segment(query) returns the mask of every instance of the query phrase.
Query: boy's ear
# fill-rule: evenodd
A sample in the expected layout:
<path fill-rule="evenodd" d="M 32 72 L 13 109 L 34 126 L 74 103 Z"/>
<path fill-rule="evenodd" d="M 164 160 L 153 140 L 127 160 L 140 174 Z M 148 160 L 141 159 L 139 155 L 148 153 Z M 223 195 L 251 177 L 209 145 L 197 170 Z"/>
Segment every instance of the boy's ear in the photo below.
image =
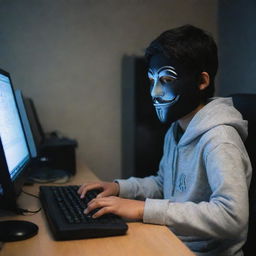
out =
<path fill-rule="evenodd" d="M 200 79 L 199 88 L 201 90 L 203 90 L 209 86 L 210 80 L 209 74 L 206 72 L 202 72 L 201 75 Z"/>

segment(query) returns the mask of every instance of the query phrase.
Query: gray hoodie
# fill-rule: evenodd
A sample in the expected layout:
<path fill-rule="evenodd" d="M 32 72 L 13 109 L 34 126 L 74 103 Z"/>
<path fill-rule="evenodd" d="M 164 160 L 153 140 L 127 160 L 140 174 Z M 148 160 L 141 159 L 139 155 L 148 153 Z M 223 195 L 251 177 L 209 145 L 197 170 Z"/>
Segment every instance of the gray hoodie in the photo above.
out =
<path fill-rule="evenodd" d="M 177 122 L 172 124 L 166 134 L 163 154 L 157 175 L 144 178 L 136 178 L 132 177 L 127 180 L 119 180 L 121 197 L 145 200 L 143 222 L 166 225 L 194 252 L 198 255 L 223 256 L 243 255 L 241 248 L 246 240 L 248 225 L 248 189 L 251 177 L 251 164 L 243 143 L 247 135 L 247 121 L 243 120 L 241 115 L 233 106 L 231 98 L 214 98 L 194 116 L 178 143 L 174 140 L 177 129 Z"/>

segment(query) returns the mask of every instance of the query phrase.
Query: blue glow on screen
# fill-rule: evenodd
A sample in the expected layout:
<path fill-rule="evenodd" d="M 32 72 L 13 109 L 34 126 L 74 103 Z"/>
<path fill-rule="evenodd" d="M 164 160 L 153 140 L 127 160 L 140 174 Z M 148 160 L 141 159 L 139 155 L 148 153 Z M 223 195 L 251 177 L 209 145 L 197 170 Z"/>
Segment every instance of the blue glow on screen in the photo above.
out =
<path fill-rule="evenodd" d="M 30 158 L 29 153 L 21 123 L 15 101 L 11 85 L 11 81 L 7 76 L 0 74 L 0 134 L 7 164 L 11 179 L 14 180 L 19 173 Z"/>

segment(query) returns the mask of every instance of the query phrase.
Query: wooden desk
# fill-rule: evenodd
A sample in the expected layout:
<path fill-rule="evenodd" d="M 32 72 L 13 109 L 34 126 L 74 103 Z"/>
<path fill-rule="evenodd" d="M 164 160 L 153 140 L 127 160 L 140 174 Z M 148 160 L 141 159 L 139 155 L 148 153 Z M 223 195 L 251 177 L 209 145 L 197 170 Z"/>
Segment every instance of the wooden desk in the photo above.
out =
<path fill-rule="evenodd" d="M 127 234 L 123 236 L 100 238 L 96 238 L 72 241 L 54 241 L 47 224 L 43 211 L 31 216 L 18 216 L 8 217 L 8 219 L 19 219 L 31 221 L 35 223 L 39 226 L 39 231 L 38 235 L 23 241 L 5 243 L 0 253 L 1 256 L 57 256 L 61 255 L 70 256 L 97 256 L 101 255 L 108 256 L 167 256 L 195 256 L 167 227 L 158 225 L 144 224 L 140 222 L 136 222 L 128 223 L 129 228 Z M 81 184 L 87 181 L 94 181 L 99 179 L 89 170 L 84 166 L 79 168 L 79 172 L 68 184 Z M 41 206 L 38 199 L 28 196 L 22 193 L 19 199 L 19 202 L 22 207 L 32 210 Z M 33 193 L 38 193 L 39 185 L 30 186 L 23 187 L 25 191 Z M 6 219 L 2 217 L 1 220 Z"/>

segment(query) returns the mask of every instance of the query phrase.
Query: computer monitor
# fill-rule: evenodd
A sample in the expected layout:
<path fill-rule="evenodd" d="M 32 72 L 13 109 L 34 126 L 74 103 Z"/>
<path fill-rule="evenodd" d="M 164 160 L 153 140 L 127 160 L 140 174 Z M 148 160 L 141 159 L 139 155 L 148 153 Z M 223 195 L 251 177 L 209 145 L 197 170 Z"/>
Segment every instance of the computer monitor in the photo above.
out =
<path fill-rule="evenodd" d="M 24 129 L 24 130 L 28 144 L 30 153 L 32 158 L 36 158 L 38 155 L 36 143 L 35 143 L 29 120 L 27 114 L 24 102 L 24 98 L 21 90 L 20 89 L 16 89 L 15 91 L 15 95 L 19 112 Z"/>
<path fill-rule="evenodd" d="M 23 126 L 29 149 L 32 159 L 32 163 L 31 165 L 33 169 L 28 178 L 26 183 L 44 183 L 48 181 L 54 182 L 62 180 L 63 182 L 69 178 L 68 174 L 65 170 L 59 169 L 54 165 L 54 158 L 48 154 L 41 153 L 41 147 L 44 140 L 42 135 L 43 131 L 36 112 L 35 107 L 31 98 L 24 97 L 20 89 L 15 89 L 15 95 L 16 99 L 18 108 Z M 57 155 L 55 153 L 55 159 Z M 63 162 L 62 158 L 60 162 Z"/>
<path fill-rule="evenodd" d="M 45 138 L 43 129 L 38 116 L 34 103 L 32 99 L 27 97 L 24 97 L 24 103 L 27 115 L 30 125 L 33 136 L 37 149 L 39 150 Z"/>
<path fill-rule="evenodd" d="M 31 156 L 28 147 L 24 131 L 13 90 L 10 74 L 5 71 L 0 69 L 0 209 L 16 210 L 17 206 L 16 199 L 19 194 L 27 176 L 30 170 Z"/>

